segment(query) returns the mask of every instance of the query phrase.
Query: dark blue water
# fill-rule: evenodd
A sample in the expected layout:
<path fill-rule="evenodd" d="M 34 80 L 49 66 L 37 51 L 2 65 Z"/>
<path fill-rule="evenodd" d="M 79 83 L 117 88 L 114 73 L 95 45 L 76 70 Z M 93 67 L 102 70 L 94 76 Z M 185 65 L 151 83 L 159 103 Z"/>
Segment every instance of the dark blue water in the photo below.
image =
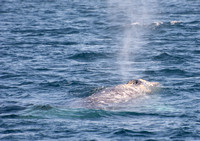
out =
<path fill-rule="evenodd" d="M 36 0 L 0 0 L 0 140 L 81 140 L 152 140 L 200 140 L 200 4 L 199 0 L 176 0 L 162 1 L 151 0 L 147 2 L 141 1 L 132 1 L 122 2 L 111 0 L 87 0 L 83 1 L 77 0 L 46 0 L 42 1 Z M 88 109 L 75 104 L 81 100 L 104 88 L 124 83 L 131 79 L 137 79 L 142 78 L 149 81 L 156 81 L 163 84 L 158 92 L 137 98 L 126 105 L 117 105 L 122 108 L 113 108 L 113 110 L 106 110 Z"/>

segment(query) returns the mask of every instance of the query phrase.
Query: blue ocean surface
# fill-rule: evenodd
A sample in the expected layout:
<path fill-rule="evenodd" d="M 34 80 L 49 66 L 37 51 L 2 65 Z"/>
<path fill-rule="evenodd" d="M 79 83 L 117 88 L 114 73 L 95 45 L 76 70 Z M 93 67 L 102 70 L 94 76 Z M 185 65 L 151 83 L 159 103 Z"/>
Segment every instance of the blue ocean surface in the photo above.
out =
<path fill-rule="evenodd" d="M 35 140 L 78 141 L 134 141 L 166 141 L 170 140 L 181 141 L 187 141 L 200 140 L 200 0 L 155 0 L 143 1 L 129 0 L 125 1 L 115 0 L 18 0 L 0 0 L 0 141 L 24 141 Z M 159 91 L 133 99 L 131 102 L 116 105 L 109 109 L 99 109 L 82 107 L 78 103 L 89 96 L 100 91 L 105 88 L 126 83 L 130 80 L 140 78 L 161 83 Z"/>

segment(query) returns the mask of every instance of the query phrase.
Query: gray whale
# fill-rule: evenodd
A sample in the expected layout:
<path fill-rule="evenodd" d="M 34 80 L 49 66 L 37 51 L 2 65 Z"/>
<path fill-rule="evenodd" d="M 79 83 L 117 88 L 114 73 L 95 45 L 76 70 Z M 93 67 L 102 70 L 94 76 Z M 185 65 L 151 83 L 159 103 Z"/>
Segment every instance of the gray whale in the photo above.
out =
<path fill-rule="evenodd" d="M 127 83 L 128 84 L 123 84 L 108 88 L 106 88 L 103 90 L 88 97 L 83 100 L 84 106 L 84 107 L 98 109 L 103 109 L 108 106 L 114 105 L 120 103 L 124 103 L 132 99 L 146 94 L 151 93 L 154 88 L 160 84 L 157 82 L 151 82 L 141 79 L 137 79 L 139 80 L 132 80 Z"/>

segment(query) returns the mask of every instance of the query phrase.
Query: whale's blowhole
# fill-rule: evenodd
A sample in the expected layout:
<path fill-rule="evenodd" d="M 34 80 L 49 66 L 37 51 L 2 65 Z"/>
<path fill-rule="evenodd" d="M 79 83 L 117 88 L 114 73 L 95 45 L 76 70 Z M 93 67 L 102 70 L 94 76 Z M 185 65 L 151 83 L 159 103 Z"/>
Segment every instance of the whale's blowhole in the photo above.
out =
<path fill-rule="evenodd" d="M 131 80 L 126 84 L 138 85 L 142 84 L 142 81 L 135 79 L 137 80 Z"/>

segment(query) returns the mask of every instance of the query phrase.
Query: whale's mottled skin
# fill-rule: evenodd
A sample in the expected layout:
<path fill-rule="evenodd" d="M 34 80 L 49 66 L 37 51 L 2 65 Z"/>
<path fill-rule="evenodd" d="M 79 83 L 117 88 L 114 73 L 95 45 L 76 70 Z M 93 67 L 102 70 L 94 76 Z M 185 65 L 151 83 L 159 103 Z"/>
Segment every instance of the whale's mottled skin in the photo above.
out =
<path fill-rule="evenodd" d="M 84 105 L 89 108 L 100 108 L 114 104 L 116 104 L 129 101 L 130 100 L 137 97 L 151 92 L 153 88 L 157 86 L 160 83 L 156 82 L 149 82 L 145 80 L 141 79 L 137 79 L 139 80 L 132 80 L 130 81 L 126 84 L 119 85 L 109 88 L 107 88 L 86 98 L 84 100 Z"/>

